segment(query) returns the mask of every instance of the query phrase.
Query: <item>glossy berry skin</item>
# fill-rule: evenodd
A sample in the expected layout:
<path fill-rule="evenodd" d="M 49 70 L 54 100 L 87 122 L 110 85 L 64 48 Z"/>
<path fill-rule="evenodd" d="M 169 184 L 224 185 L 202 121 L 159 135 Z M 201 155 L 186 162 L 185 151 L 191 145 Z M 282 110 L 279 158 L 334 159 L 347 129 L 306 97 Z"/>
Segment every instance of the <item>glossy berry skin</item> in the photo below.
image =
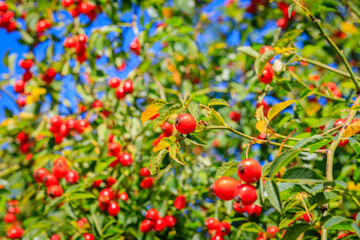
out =
<path fill-rule="evenodd" d="M 177 220 L 174 216 L 170 215 L 166 215 L 164 218 L 165 222 L 167 227 L 171 228 L 175 226 L 177 222 Z"/>
<path fill-rule="evenodd" d="M 175 199 L 174 203 L 174 207 L 179 210 L 185 208 L 186 206 L 186 199 L 184 195 L 180 195 Z"/>
<path fill-rule="evenodd" d="M 160 125 L 161 128 L 164 132 L 166 137 L 168 137 L 172 135 L 173 129 L 174 127 L 172 126 L 174 125 L 168 122 L 166 122 Z"/>
<path fill-rule="evenodd" d="M 145 189 L 150 188 L 152 187 L 154 183 L 154 179 L 151 177 L 147 177 L 145 178 L 141 181 L 140 186 L 141 187 Z"/>
<path fill-rule="evenodd" d="M 235 202 L 233 204 L 233 208 L 236 212 L 241 213 L 247 212 L 246 211 L 245 205 L 244 207 L 242 204 Z"/>
<path fill-rule="evenodd" d="M 212 230 L 217 229 L 220 223 L 217 219 L 213 218 L 208 218 L 205 222 L 205 226 L 210 230 Z"/>
<path fill-rule="evenodd" d="M 99 194 L 98 198 L 99 202 L 101 202 L 103 204 L 109 204 L 113 197 L 113 191 L 111 189 L 107 188 L 103 189 Z"/>
<path fill-rule="evenodd" d="M 42 183 L 45 176 L 46 176 L 50 173 L 49 172 L 47 169 L 43 168 L 38 168 L 40 169 L 35 170 L 33 174 L 33 176 L 36 182 Z"/>
<path fill-rule="evenodd" d="M 9 223 L 10 223 L 16 220 L 16 215 L 13 213 L 9 213 L 9 212 L 5 214 L 4 218 L 4 222 Z"/>
<path fill-rule="evenodd" d="M 287 27 L 287 20 L 285 18 L 282 18 L 278 19 L 276 23 L 278 27 L 279 27 L 283 30 L 285 30 Z"/>
<path fill-rule="evenodd" d="M 78 173 L 74 170 L 71 170 L 67 171 L 67 172 L 65 176 L 65 179 L 68 185 L 71 185 L 77 183 L 77 182 L 79 178 L 79 177 Z"/>
<path fill-rule="evenodd" d="M 74 0 L 62 0 L 62 4 L 64 7 L 68 7 L 72 5 L 74 2 Z"/>
<path fill-rule="evenodd" d="M 20 238 L 23 234 L 23 229 L 19 227 L 14 227 L 10 228 L 7 232 L 7 236 L 11 239 L 13 239 Z"/>
<path fill-rule="evenodd" d="M 158 210 L 153 208 L 154 209 L 149 209 L 147 212 L 145 217 L 148 219 L 155 221 L 156 220 L 159 218 L 159 214 Z"/>
<path fill-rule="evenodd" d="M 95 240 L 95 239 L 94 235 L 89 233 L 84 233 L 86 234 L 83 234 L 84 239 L 87 240 Z"/>
<path fill-rule="evenodd" d="M 340 140 L 339 145 L 341 147 L 346 146 L 349 142 L 350 141 L 346 139 L 344 140 Z"/>
<path fill-rule="evenodd" d="M 228 235 L 230 231 L 231 226 L 230 225 L 228 222 L 221 222 L 218 227 L 217 229 L 217 233 L 221 235 Z"/>
<path fill-rule="evenodd" d="M 45 186 L 49 187 L 53 185 L 59 185 L 59 181 L 58 180 L 54 174 L 50 174 L 46 175 L 43 179 L 43 183 L 44 181 Z"/>
<path fill-rule="evenodd" d="M 89 123 L 86 120 L 82 119 L 80 120 L 78 120 L 76 125 L 78 133 L 83 133 L 85 130 L 86 129 L 89 127 Z"/>
<path fill-rule="evenodd" d="M 261 214 L 261 207 L 257 205 L 253 204 L 249 205 L 245 205 L 244 208 L 246 212 L 250 215 L 253 215 L 257 217 L 258 216 Z"/>
<path fill-rule="evenodd" d="M 115 216 L 116 216 L 120 210 L 120 208 L 117 202 L 113 201 L 111 201 L 108 206 L 107 211 L 110 214 L 108 215 Z"/>
<path fill-rule="evenodd" d="M 116 88 L 120 86 L 121 80 L 122 79 L 115 77 L 113 77 L 109 79 L 108 83 L 111 88 Z"/>
<path fill-rule="evenodd" d="M 121 192 L 119 196 L 121 200 L 126 202 L 127 200 L 128 202 L 128 194 L 126 192 L 122 192 L 122 194 Z"/>
<path fill-rule="evenodd" d="M 213 187 L 214 192 L 215 196 L 221 199 L 226 201 L 231 200 L 234 198 L 234 194 L 235 190 L 240 184 L 240 182 L 230 177 L 221 177 L 214 182 Z"/>
<path fill-rule="evenodd" d="M 140 175 L 143 177 L 149 177 L 150 175 L 150 170 L 149 169 L 144 167 L 145 168 L 141 168 L 140 171 Z"/>
<path fill-rule="evenodd" d="M 244 205 L 249 205 L 253 203 L 257 200 L 257 192 L 255 187 L 251 185 L 247 184 L 240 184 L 236 189 L 234 193 L 234 200 L 239 203 L 241 202 Z"/>
<path fill-rule="evenodd" d="M 250 158 L 248 159 L 243 159 L 239 164 L 237 170 L 239 178 L 246 183 L 252 183 L 256 182 L 260 179 L 262 171 L 261 166 L 256 160 Z"/>
<path fill-rule="evenodd" d="M 310 222 L 311 220 L 309 216 L 309 214 L 305 213 L 302 217 L 303 220 L 307 222 Z M 310 216 L 312 216 L 311 213 Z"/>
<path fill-rule="evenodd" d="M 149 220 L 150 219 L 146 219 L 142 221 L 140 225 L 140 231 L 146 233 L 152 230 L 154 224 L 153 221 Z"/>
<path fill-rule="evenodd" d="M 229 114 L 229 118 L 234 121 L 237 122 L 239 122 L 241 118 L 241 117 L 240 113 L 233 111 L 232 110 Z"/>
<path fill-rule="evenodd" d="M 344 124 L 346 120 L 344 119 L 337 119 L 334 124 L 334 127 L 337 127 Z"/>
<path fill-rule="evenodd" d="M 119 159 L 120 164 L 124 166 L 129 166 L 133 163 L 133 159 L 130 153 L 126 152 L 122 152 L 124 153 L 120 154 Z"/>
<path fill-rule="evenodd" d="M 123 89 L 124 89 L 125 94 L 132 93 L 133 91 L 133 84 L 131 80 L 126 80 L 124 83 Z"/>
<path fill-rule="evenodd" d="M 106 183 L 108 188 L 110 188 L 114 183 L 115 185 L 116 180 L 117 179 L 111 176 L 107 178 Z"/>
<path fill-rule="evenodd" d="M 53 185 L 49 187 L 48 186 L 47 192 L 48 196 L 52 197 L 50 198 L 55 198 L 61 196 L 63 192 L 63 190 L 61 186 L 57 185 Z"/>
<path fill-rule="evenodd" d="M 125 92 L 123 88 L 122 87 L 118 87 L 115 92 L 116 98 L 120 100 L 125 98 Z"/>
<path fill-rule="evenodd" d="M 273 51 L 273 48 L 270 46 L 265 45 L 264 47 L 263 45 L 259 51 L 260 54 L 263 54 L 268 51 Z"/>
<path fill-rule="evenodd" d="M 138 38 L 136 38 L 131 42 L 130 46 L 130 50 L 131 50 L 137 55 L 141 54 L 140 53 L 140 44 Z"/>
<path fill-rule="evenodd" d="M 156 231 L 160 232 L 161 231 L 165 229 L 166 227 L 166 223 L 164 219 L 165 218 L 161 218 L 161 217 L 157 219 L 155 223 L 155 227 L 154 227 Z"/>
<path fill-rule="evenodd" d="M 60 116 L 56 115 L 54 117 L 53 115 L 50 119 L 50 124 L 56 128 L 57 129 L 59 129 L 61 126 L 63 122 L 62 118 Z"/>
<path fill-rule="evenodd" d="M 57 178 L 63 178 L 66 174 L 68 170 L 69 167 L 68 166 L 65 158 L 63 157 L 59 157 L 55 160 L 54 164 L 54 168 L 53 166 L 52 171 Z"/>
<path fill-rule="evenodd" d="M 61 237 L 58 235 L 57 234 L 53 234 L 50 239 L 51 240 L 61 240 Z"/>
<path fill-rule="evenodd" d="M 274 72 L 272 65 L 268 62 L 269 63 L 266 63 L 264 68 L 261 74 L 260 76 L 259 74 L 259 80 L 264 83 L 267 84 L 268 84 L 273 80 Z"/>
<path fill-rule="evenodd" d="M 17 80 L 14 85 L 14 91 L 17 93 L 23 93 L 25 88 L 26 82 L 22 80 Z"/>
<path fill-rule="evenodd" d="M 98 179 L 94 181 L 92 185 L 92 187 L 97 188 L 99 188 L 102 182 L 102 179 Z"/>
<path fill-rule="evenodd" d="M 211 240 L 222 240 L 225 238 L 220 234 L 216 233 L 215 235 L 211 237 Z"/>
<path fill-rule="evenodd" d="M 187 113 L 183 113 L 178 116 L 175 121 L 175 127 L 179 133 L 184 134 L 188 134 L 194 132 L 194 131 L 196 128 L 196 122 L 195 118 L 191 115 Z"/>
<path fill-rule="evenodd" d="M 113 156 L 115 156 L 120 153 L 121 149 L 121 145 L 117 142 L 111 142 L 110 144 L 109 142 L 108 149 L 109 153 Z"/>
<path fill-rule="evenodd" d="M 271 226 L 267 228 L 267 233 L 268 233 L 274 238 L 276 233 L 279 231 L 278 227 L 274 226 Z"/>
<path fill-rule="evenodd" d="M 257 240 L 267 240 L 263 237 L 259 237 L 257 238 L 255 239 Z"/>
<path fill-rule="evenodd" d="M 34 62 L 33 61 L 32 59 L 27 59 L 25 60 L 23 59 L 19 61 L 19 66 L 24 69 L 27 70 L 28 70 L 32 67 Z"/>

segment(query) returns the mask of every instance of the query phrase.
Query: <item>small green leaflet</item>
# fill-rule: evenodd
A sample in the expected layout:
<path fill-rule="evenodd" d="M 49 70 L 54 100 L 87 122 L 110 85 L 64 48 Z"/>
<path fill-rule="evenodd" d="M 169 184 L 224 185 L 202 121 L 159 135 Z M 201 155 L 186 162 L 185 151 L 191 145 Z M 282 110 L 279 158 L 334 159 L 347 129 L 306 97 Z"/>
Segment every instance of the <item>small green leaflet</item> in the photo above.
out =
<path fill-rule="evenodd" d="M 229 106 L 229 105 L 226 101 L 222 99 L 214 98 L 215 99 L 211 99 L 208 103 L 209 108 L 210 106 L 219 105 Z"/>
<path fill-rule="evenodd" d="M 190 113 L 195 119 L 196 120 L 198 120 L 200 113 L 200 108 L 199 103 L 195 101 L 191 101 L 188 106 L 188 109 Z"/>
<path fill-rule="evenodd" d="M 221 115 L 218 112 L 211 108 L 210 111 L 211 112 L 208 112 L 210 120 L 217 126 L 226 126 L 226 124 L 223 119 Z"/>
<path fill-rule="evenodd" d="M 276 173 L 280 171 L 282 167 L 284 167 L 289 163 L 295 158 L 297 157 L 300 152 L 299 150 L 289 150 L 282 152 L 272 163 L 270 167 L 270 171 L 269 173 L 271 178 L 273 178 L 276 174 Z"/>
<path fill-rule="evenodd" d="M 188 134 L 187 134 L 185 138 L 191 142 L 196 145 L 200 145 L 205 146 L 208 144 L 198 136 L 196 134 L 192 133 Z"/>
<path fill-rule="evenodd" d="M 163 149 L 161 150 L 156 152 L 152 154 L 151 158 L 150 159 L 150 171 L 151 175 L 157 175 L 158 172 L 160 168 L 162 161 L 168 152 L 168 150 L 167 149 Z"/>
<path fill-rule="evenodd" d="M 185 165 L 186 163 L 182 157 L 176 145 L 171 145 L 169 148 L 169 153 L 171 158 L 175 161 L 180 164 Z"/>
<path fill-rule="evenodd" d="M 276 54 L 274 51 L 266 51 L 266 52 L 262 54 L 258 57 L 256 58 L 255 63 L 255 72 L 259 75 L 263 71 L 265 64 L 271 60 Z"/>
<path fill-rule="evenodd" d="M 220 169 L 219 167 L 215 175 L 215 179 L 217 179 L 224 176 L 231 176 L 237 171 L 237 167 L 239 164 L 239 162 L 235 161 L 230 161 L 221 165 Z"/>
<path fill-rule="evenodd" d="M 237 49 L 238 51 L 243 53 L 251 57 L 256 59 L 260 54 L 257 51 L 250 47 L 246 46 L 241 46 L 243 47 L 240 47 Z"/>
<path fill-rule="evenodd" d="M 274 180 L 267 180 L 265 183 L 265 190 L 268 196 L 268 199 L 273 207 L 279 212 L 281 213 L 282 211 L 282 203 L 280 198 L 280 194 L 276 183 Z"/>

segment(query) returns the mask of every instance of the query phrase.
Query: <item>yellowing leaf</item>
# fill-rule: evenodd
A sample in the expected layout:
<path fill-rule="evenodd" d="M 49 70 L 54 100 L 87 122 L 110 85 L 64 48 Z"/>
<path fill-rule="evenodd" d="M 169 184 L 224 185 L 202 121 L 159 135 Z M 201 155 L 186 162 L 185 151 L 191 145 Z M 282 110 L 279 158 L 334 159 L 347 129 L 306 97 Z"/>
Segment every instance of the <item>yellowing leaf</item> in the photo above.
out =
<path fill-rule="evenodd" d="M 358 32 L 358 30 L 352 23 L 348 22 L 342 22 L 340 26 L 340 28 L 343 32 L 353 34 L 357 34 Z"/>
<path fill-rule="evenodd" d="M 360 133 L 360 121 L 356 121 L 356 122 L 351 123 L 346 129 L 343 135 L 343 137 L 347 138 L 352 136 L 358 133 L 359 131 Z"/>
<path fill-rule="evenodd" d="M 266 132 L 267 124 L 265 120 L 261 120 L 263 121 L 258 121 L 255 126 L 257 130 L 261 133 L 265 133 Z"/>
<path fill-rule="evenodd" d="M 297 48 L 291 47 L 277 47 L 277 46 L 273 48 L 276 53 L 276 54 L 280 54 L 292 51 L 296 49 Z"/>
<path fill-rule="evenodd" d="M 176 85 L 179 86 L 181 85 L 181 75 L 178 71 L 174 71 L 176 72 L 173 72 L 173 79 Z"/>
<path fill-rule="evenodd" d="M 162 139 L 161 140 L 153 149 L 153 152 L 155 152 L 159 151 L 163 149 L 165 149 L 171 146 L 171 145 L 175 145 L 176 138 L 173 136 L 169 136 L 171 137 L 166 137 Z"/>
<path fill-rule="evenodd" d="M 313 102 L 311 102 L 306 106 L 305 111 L 308 116 L 312 116 L 316 114 L 321 108 L 323 106 L 317 102 L 311 101 Z"/>
<path fill-rule="evenodd" d="M 142 113 L 141 118 L 141 122 L 142 124 L 157 114 L 159 109 L 166 103 L 164 100 L 158 99 L 154 101 L 147 107 L 146 107 L 145 111 Z"/>
<path fill-rule="evenodd" d="M 264 116 L 263 105 L 261 105 L 261 106 L 257 108 L 255 114 L 255 118 L 258 120 L 256 121 L 260 121 L 264 120 Z"/>
<path fill-rule="evenodd" d="M 280 103 L 275 105 L 275 106 L 271 108 L 267 115 L 268 120 L 270 121 L 279 113 L 295 102 L 297 101 L 295 100 L 288 100 L 284 102 L 282 102 Z"/>
<path fill-rule="evenodd" d="M 225 43 L 217 43 L 209 47 L 209 54 L 210 54 L 214 51 L 220 49 L 226 48 L 227 46 L 227 44 Z"/>

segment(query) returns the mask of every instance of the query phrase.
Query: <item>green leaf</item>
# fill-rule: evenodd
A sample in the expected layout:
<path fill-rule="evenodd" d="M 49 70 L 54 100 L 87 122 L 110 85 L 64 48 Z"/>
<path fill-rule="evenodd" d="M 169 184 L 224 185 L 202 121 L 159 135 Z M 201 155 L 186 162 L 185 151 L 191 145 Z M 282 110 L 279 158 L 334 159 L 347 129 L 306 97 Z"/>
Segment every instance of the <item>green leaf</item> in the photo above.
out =
<path fill-rule="evenodd" d="M 160 168 L 162 161 L 167 153 L 168 153 L 168 151 L 167 149 L 163 149 L 157 152 L 153 153 L 150 159 L 150 171 L 151 175 L 157 175 L 158 172 Z"/>
<path fill-rule="evenodd" d="M 169 154 L 171 158 L 175 161 L 180 164 L 185 165 L 186 163 L 182 157 L 176 145 L 171 145 L 169 148 Z"/>
<path fill-rule="evenodd" d="M 295 224 L 290 227 L 286 229 L 286 232 L 283 238 L 283 240 L 292 240 L 296 239 L 310 227 L 312 225 L 310 225 L 306 223 L 297 223 L 299 224 Z"/>
<path fill-rule="evenodd" d="M 291 42 L 295 40 L 295 38 L 303 32 L 304 31 L 300 30 L 296 29 L 297 30 L 287 31 L 275 44 L 276 47 L 287 47 Z"/>
<path fill-rule="evenodd" d="M 325 222 L 324 227 L 325 229 L 340 230 L 350 230 L 352 229 L 351 225 L 354 221 L 350 219 L 340 216 L 335 216 L 333 217 L 332 217 L 328 220 Z"/>
<path fill-rule="evenodd" d="M 328 138 L 327 138 L 325 139 L 324 139 L 320 141 L 315 143 L 308 146 L 309 148 L 309 153 L 311 154 L 315 152 L 317 150 L 325 146 L 331 142 L 332 142 L 332 139 Z"/>
<path fill-rule="evenodd" d="M 109 167 L 109 163 L 110 164 L 118 158 L 111 156 L 113 157 L 107 157 L 105 162 L 99 162 L 96 164 L 95 171 L 96 173 L 100 173 L 101 172 L 105 169 Z"/>
<path fill-rule="evenodd" d="M 47 49 L 46 50 L 46 55 L 47 59 L 51 60 L 54 54 L 54 44 L 50 43 Z"/>
<path fill-rule="evenodd" d="M 309 201 L 312 204 L 310 205 L 315 205 L 320 206 L 324 204 L 329 202 L 330 200 L 335 198 L 339 198 L 339 197 L 336 193 L 332 192 L 317 192 L 315 196 L 310 198 Z"/>
<path fill-rule="evenodd" d="M 309 168 L 303 167 L 294 167 L 292 168 L 287 170 L 283 176 L 282 178 L 285 179 L 324 179 L 321 175 L 317 173 L 313 170 Z"/>
<path fill-rule="evenodd" d="M 276 174 L 276 173 L 280 171 L 282 167 L 284 167 L 288 164 L 295 158 L 297 157 L 300 152 L 299 150 L 288 150 L 283 152 L 271 163 L 269 174 L 272 179 Z"/>
<path fill-rule="evenodd" d="M 293 149 L 297 149 L 304 148 L 311 144 L 311 143 L 315 143 L 324 139 L 324 137 L 320 135 L 316 135 L 312 136 L 312 137 L 301 140 L 295 145 Z"/>
<path fill-rule="evenodd" d="M 360 238 L 360 230 L 358 225 L 354 222 L 353 221 L 351 225 L 354 231 L 359 238 Z"/>
<path fill-rule="evenodd" d="M 78 200 L 85 199 L 96 198 L 93 194 L 86 192 L 84 193 L 71 193 L 71 195 L 65 199 L 67 200 L 65 201 L 69 201 Z"/>
<path fill-rule="evenodd" d="M 360 211 L 356 216 L 356 223 L 360 223 Z"/>
<path fill-rule="evenodd" d="M 9 63 L 8 59 L 10 51 L 9 48 L 6 52 L 4 57 L 3 58 L 3 62 L 6 67 L 9 67 Z"/>
<path fill-rule="evenodd" d="M 158 112 L 160 116 L 153 120 L 154 124 L 153 129 L 155 130 L 163 123 L 168 119 L 168 117 L 182 108 L 182 105 L 178 103 L 168 103 L 161 107 Z"/>
<path fill-rule="evenodd" d="M 359 183 L 360 183 L 360 168 L 358 168 L 360 167 L 356 168 L 353 174 L 353 180 L 356 184 Z"/>
<path fill-rule="evenodd" d="M 231 176 L 237 171 L 237 167 L 239 164 L 239 162 L 237 161 L 230 161 L 221 165 L 220 169 L 219 167 L 215 175 L 215 179 L 217 179 L 224 176 Z"/>
<path fill-rule="evenodd" d="M 214 98 L 215 99 L 211 99 L 208 103 L 209 108 L 210 106 L 219 105 L 229 106 L 229 105 L 226 101 L 222 99 Z"/>
<path fill-rule="evenodd" d="M 211 108 L 210 111 L 211 112 L 208 112 L 209 117 L 212 122 L 217 126 L 226 126 L 226 124 L 223 119 L 221 115 L 218 112 Z"/>
<path fill-rule="evenodd" d="M 26 44 L 30 45 L 34 43 L 34 38 L 27 32 L 23 30 L 21 30 L 19 31 L 22 39 Z"/>
<path fill-rule="evenodd" d="M 253 222 L 248 222 L 241 225 L 241 230 L 244 231 L 258 233 L 258 232 L 262 232 L 263 230 L 259 225 Z"/>
<path fill-rule="evenodd" d="M 195 101 L 191 101 L 188 106 L 188 110 L 193 117 L 194 117 L 196 121 L 197 120 L 199 119 L 200 112 L 200 108 L 199 103 Z"/>
<path fill-rule="evenodd" d="M 193 133 L 189 133 L 191 134 L 187 134 L 185 138 L 191 142 L 196 145 L 206 146 L 208 144 L 205 141 L 195 134 Z"/>
<path fill-rule="evenodd" d="M 266 51 L 266 52 L 262 54 L 258 57 L 256 58 L 255 63 L 255 71 L 258 76 L 263 71 L 265 64 L 271 60 L 276 54 L 274 51 Z"/>
<path fill-rule="evenodd" d="M 66 214 L 72 218 L 76 220 L 77 220 L 77 218 L 74 213 L 69 203 L 67 202 L 65 202 L 64 205 L 64 209 Z"/>
<path fill-rule="evenodd" d="M 291 3 L 289 7 L 288 8 L 288 18 L 291 18 L 291 16 L 295 6 L 296 6 L 295 3 Z"/>
<path fill-rule="evenodd" d="M 280 194 L 276 183 L 274 180 L 267 180 L 265 183 L 265 190 L 266 192 L 271 205 L 278 211 L 281 212 L 282 210 L 282 203 L 280 198 Z"/>
<path fill-rule="evenodd" d="M 169 147 L 172 145 L 174 145 L 176 140 L 176 137 L 172 136 L 168 137 L 166 137 L 162 138 L 158 144 L 153 148 L 153 152 L 156 152 Z"/>
<path fill-rule="evenodd" d="M 360 143 L 355 139 L 351 137 L 349 139 L 350 145 L 354 150 L 356 154 L 360 154 Z"/>
<path fill-rule="evenodd" d="M 250 47 L 246 46 L 241 46 L 243 47 L 240 47 L 237 49 L 238 51 L 243 53 L 255 59 L 259 57 L 260 55 L 257 51 Z"/>

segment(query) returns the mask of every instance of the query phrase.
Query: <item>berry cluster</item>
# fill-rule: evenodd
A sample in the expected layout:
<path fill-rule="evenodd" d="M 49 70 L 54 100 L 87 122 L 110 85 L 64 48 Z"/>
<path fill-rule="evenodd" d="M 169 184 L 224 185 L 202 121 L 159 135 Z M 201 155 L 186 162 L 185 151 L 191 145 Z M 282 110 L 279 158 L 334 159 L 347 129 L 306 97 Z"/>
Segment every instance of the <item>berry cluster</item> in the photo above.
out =
<path fill-rule="evenodd" d="M 70 12 L 73 17 L 76 17 L 80 15 L 80 13 L 87 15 L 92 22 L 96 17 L 97 15 L 97 7 L 95 4 L 88 2 L 84 2 L 81 0 L 62 0 L 62 5 L 66 8 L 67 8 L 71 9 Z"/>
<path fill-rule="evenodd" d="M 140 231 L 146 233 L 151 231 L 152 230 L 156 230 L 154 231 L 160 232 L 166 228 L 167 227 L 171 228 L 175 226 L 177 222 L 177 220 L 174 216 L 170 215 L 167 215 L 163 218 L 159 216 L 159 211 L 155 209 L 151 209 L 147 211 L 146 215 L 146 219 L 141 222 L 140 227 Z"/>
<path fill-rule="evenodd" d="M 122 100 L 120 99 L 124 99 L 126 94 L 129 94 L 133 92 L 133 84 L 131 80 L 129 79 L 128 79 L 123 82 L 122 82 L 120 78 L 114 77 L 113 77 L 108 80 L 109 87 L 116 89 L 115 94 L 117 99 Z"/>
<path fill-rule="evenodd" d="M 56 115 L 50 118 L 50 125 L 49 129 L 53 134 L 55 139 L 55 143 L 58 144 L 62 142 L 64 137 L 66 137 L 71 133 L 72 133 L 76 132 L 80 134 L 84 132 L 89 127 L 89 123 L 85 120 L 81 120 L 69 119 L 64 121 L 60 116 Z"/>
<path fill-rule="evenodd" d="M 16 21 L 14 18 L 14 12 L 8 10 L 8 8 L 7 4 L 3 1 L 1 2 L 0 3 L 0 28 L 5 28 L 7 31 L 9 33 L 15 30 L 16 30 Z"/>
<path fill-rule="evenodd" d="M 283 17 L 279 19 L 278 19 L 276 23 L 278 27 L 279 27 L 283 30 L 285 30 L 287 28 L 289 20 L 293 18 L 295 15 L 295 11 L 292 11 L 290 18 L 288 12 L 289 6 L 284 2 L 279 2 L 278 4 L 278 8 L 282 11 L 283 15 Z"/>
<path fill-rule="evenodd" d="M 114 194 L 112 189 L 108 188 L 105 188 L 101 191 L 100 192 L 98 198 L 99 203 L 99 207 L 101 211 L 107 211 L 109 215 L 114 216 L 116 216 L 120 210 L 120 207 L 118 203 L 119 196 L 118 194 Z"/>
<path fill-rule="evenodd" d="M 145 189 L 150 188 L 152 187 L 154 183 L 154 179 L 150 176 L 150 172 L 148 168 L 141 168 L 140 171 L 140 175 L 145 178 L 140 182 L 140 187 Z"/>
<path fill-rule="evenodd" d="M 19 151 L 24 154 L 29 153 L 30 149 L 34 144 L 34 141 L 31 141 L 28 134 L 23 131 L 20 131 L 16 136 L 16 141 L 19 146 Z"/>
<path fill-rule="evenodd" d="M 271 82 L 273 79 L 274 74 L 274 70 L 270 62 L 267 62 L 264 67 L 260 75 L 259 76 L 259 80 L 264 83 L 267 84 L 271 83 Z M 270 46 L 263 46 L 258 53 L 263 54 L 268 51 L 272 51 L 274 49 Z M 270 61 L 272 60 L 271 58 Z"/>
<path fill-rule="evenodd" d="M 67 37 L 64 42 L 63 45 L 65 48 L 74 49 L 76 54 L 77 60 L 79 63 L 82 63 L 87 60 L 88 57 L 86 51 L 86 44 L 88 39 L 86 35 L 84 34 L 80 34 L 74 37 Z"/>
<path fill-rule="evenodd" d="M 205 222 L 205 226 L 206 226 L 210 235 L 213 235 L 211 239 L 212 240 L 223 240 L 224 238 L 223 236 L 230 234 L 231 226 L 228 222 L 222 221 L 221 223 L 218 219 L 214 218 L 208 218 Z"/>
<path fill-rule="evenodd" d="M 38 36 L 39 37 L 43 36 L 44 32 L 49 29 L 50 29 L 52 24 L 51 23 L 48 19 L 42 19 L 37 22 L 36 27 L 35 29 Z"/>

